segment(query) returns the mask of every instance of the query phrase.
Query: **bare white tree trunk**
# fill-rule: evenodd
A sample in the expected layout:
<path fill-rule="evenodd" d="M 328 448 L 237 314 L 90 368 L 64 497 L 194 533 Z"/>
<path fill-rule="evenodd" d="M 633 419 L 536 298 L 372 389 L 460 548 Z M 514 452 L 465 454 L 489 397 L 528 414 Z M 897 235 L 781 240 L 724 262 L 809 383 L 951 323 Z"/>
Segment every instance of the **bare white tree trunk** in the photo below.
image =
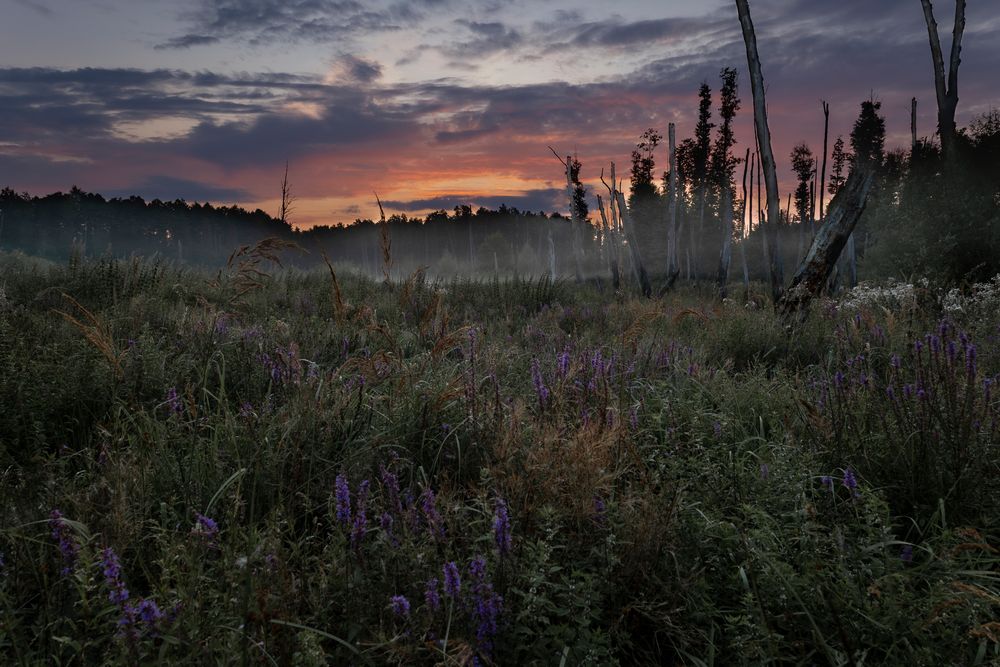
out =
<path fill-rule="evenodd" d="M 744 288 L 747 293 L 749 290 L 749 274 L 745 247 L 748 234 L 749 224 L 747 217 L 750 210 L 747 200 L 748 195 L 747 186 L 747 178 L 751 154 L 750 149 L 747 147 L 744 163 L 744 169 L 742 183 L 742 197 L 741 216 L 740 239 L 740 251 L 743 273 Z M 751 185 L 750 195 L 752 198 L 752 187 Z"/>
<path fill-rule="evenodd" d="M 644 297 L 651 297 L 652 290 L 650 281 L 642 263 L 640 252 L 634 231 L 634 226 L 626 204 L 624 196 L 621 192 L 616 190 L 616 194 L 618 201 L 618 209 L 621 216 L 627 242 L 629 246 L 631 259 L 632 259 L 633 270 L 641 291 Z"/>
<path fill-rule="evenodd" d="M 731 249 L 733 233 L 732 187 L 727 183 L 723 188 L 721 204 L 722 208 L 722 229 L 723 237 L 717 279 L 720 297 L 724 299 L 727 295 L 728 276 L 731 263 Z"/>
<path fill-rule="evenodd" d="M 747 55 L 754 106 L 754 116 L 758 147 L 760 154 L 766 188 L 768 232 L 771 232 L 770 273 L 772 296 L 776 302 L 783 292 L 783 274 L 778 243 L 779 200 L 775 161 L 773 155 L 767 117 L 764 83 L 754 29 L 747 0 L 736 0 Z"/>
<path fill-rule="evenodd" d="M 822 169 L 820 177 L 819 191 L 818 195 L 819 203 L 819 218 L 821 222 L 824 217 L 825 179 L 828 150 L 829 109 L 829 104 L 825 101 L 821 101 L 824 115 L 824 133 L 823 148 Z"/>
<path fill-rule="evenodd" d="M 675 123 L 668 123 L 669 168 L 670 172 L 669 197 L 668 232 L 668 251 L 667 284 L 665 289 L 671 289 L 679 273 L 678 258 L 677 200 L 677 185 L 676 140 Z"/>

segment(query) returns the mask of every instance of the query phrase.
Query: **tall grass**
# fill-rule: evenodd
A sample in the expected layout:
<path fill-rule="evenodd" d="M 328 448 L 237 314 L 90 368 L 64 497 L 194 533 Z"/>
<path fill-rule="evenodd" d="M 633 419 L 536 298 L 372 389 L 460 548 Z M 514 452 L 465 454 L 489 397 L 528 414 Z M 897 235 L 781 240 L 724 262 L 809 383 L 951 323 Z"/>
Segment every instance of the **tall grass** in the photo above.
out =
<path fill-rule="evenodd" d="M 594 288 L 547 281 L 433 282 L 418 273 L 393 285 L 330 270 L 305 274 L 253 265 L 252 287 L 236 273 L 212 276 L 146 261 L 44 264 L 4 255 L 0 270 L 0 653 L 8 663 L 519 664 L 989 664 L 999 658 L 997 554 L 997 321 L 981 316 L 943 320 L 933 307 L 845 311 L 820 303 L 805 327 L 791 334 L 768 312 L 683 291 L 662 301 L 622 300 Z"/>

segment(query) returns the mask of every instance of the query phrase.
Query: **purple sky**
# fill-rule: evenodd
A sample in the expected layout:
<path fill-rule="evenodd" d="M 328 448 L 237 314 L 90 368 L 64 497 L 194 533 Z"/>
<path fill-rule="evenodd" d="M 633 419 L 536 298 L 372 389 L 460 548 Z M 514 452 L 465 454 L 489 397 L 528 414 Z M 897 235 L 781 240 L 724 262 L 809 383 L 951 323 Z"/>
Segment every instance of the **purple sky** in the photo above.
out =
<path fill-rule="evenodd" d="M 0 184 L 39 194 L 76 186 L 101 193 L 243 204 L 275 212 L 282 169 L 287 159 L 297 203 L 295 222 L 307 226 L 374 216 L 373 189 L 397 212 L 420 213 L 461 203 L 539 210 L 564 209 L 560 167 L 546 146 L 580 155 L 585 183 L 599 187 L 599 170 L 614 160 L 625 175 L 631 149 L 643 129 L 677 123 L 679 140 L 692 134 L 698 84 L 705 79 L 716 91 L 721 67 L 738 67 L 743 105 L 737 124 L 738 155 L 752 142 L 750 91 L 735 6 L 732 1 L 526 2 L 495 0 L 174 0 L 8 0 L 0 30 Z M 783 190 L 790 186 L 789 150 L 803 140 L 819 154 L 822 142 L 821 98 L 831 103 L 831 140 L 849 131 L 861 100 L 873 94 L 883 103 L 891 147 L 908 144 L 910 97 L 919 98 L 919 134 L 932 135 L 935 122 L 933 80 L 925 26 L 919 0 L 751 0 L 768 92 L 771 127 Z M 959 125 L 1000 104 L 1000 2 L 973 0 L 968 5 L 960 83 Z M 945 49 L 949 49 L 954 3 L 934 3 Z M 666 163 L 666 150 L 657 155 L 660 172 Z"/>

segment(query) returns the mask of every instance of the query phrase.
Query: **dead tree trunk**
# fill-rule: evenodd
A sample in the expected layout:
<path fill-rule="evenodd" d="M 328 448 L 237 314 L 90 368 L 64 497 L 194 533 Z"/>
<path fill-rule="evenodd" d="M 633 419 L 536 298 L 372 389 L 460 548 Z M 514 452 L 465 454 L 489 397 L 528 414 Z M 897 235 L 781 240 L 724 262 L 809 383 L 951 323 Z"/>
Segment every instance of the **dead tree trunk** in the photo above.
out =
<path fill-rule="evenodd" d="M 828 150 L 829 109 L 829 104 L 825 101 L 821 101 L 824 115 L 824 129 L 823 154 L 818 197 L 819 201 L 819 220 L 822 221 L 824 217 L 825 179 Z"/>
<path fill-rule="evenodd" d="M 618 290 L 620 287 L 620 274 L 617 249 L 618 245 L 615 232 L 612 230 L 605 213 L 604 204 L 600 195 L 597 195 L 597 199 L 605 235 L 605 242 L 612 281 L 613 289 Z"/>
<path fill-rule="evenodd" d="M 749 294 L 749 274 L 745 247 L 749 232 L 749 222 L 747 216 L 752 207 L 748 207 L 747 196 L 748 198 L 747 179 L 749 164 L 751 157 L 750 149 L 747 148 L 744 163 L 744 169 L 742 183 L 742 197 L 741 218 L 740 241 L 740 252 L 742 264 L 744 288 L 746 294 Z M 752 198 L 752 186 L 751 184 L 750 195 Z"/>
<path fill-rule="evenodd" d="M 930 0 L 921 0 L 925 20 L 927 27 L 934 70 L 935 86 L 938 109 L 938 128 L 944 157 L 949 160 L 954 158 L 956 139 L 957 135 L 955 121 L 955 116 L 958 100 L 958 71 L 960 63 L 961 43 L 965 26 L 965 10 L 966 0 L 956 0 L 953 34 L 947 79 L 945 77 L 944 62 L 938 30 Z"/>
<path fill-rule="evenodd" d="M 771 234 L 770 255 L 770 277 L 772 296 L 776 303 L 780 299 L 783 289 L 783 275 L 779 247 L 778 227 L 780 206 L 774 156 L 772 151 L 767 116 L 764 83 L 754 29 L 747 0 L 736 0 L 748 61 L 754 107 L 754 118 L 759 152 L 764 174 L 767 199 L 767 231 Z"/>
<path fill-rule="evenodd" d="M 805 258 L 794 275 L 790 287 L 778 303 L 778 311 L 786 318 L 803 310 L 812 298 L 820 294 L 828 279 L 865 208 L 875 176 L 874 168 L 868 164 L 858 164 L 851 173 L 845 184 L 831 202 L 825 221 L 819 230 Z"/>
<path fill-rule="evenodd" d="M 621 192 L 616 190 L 616 194 L 618 202 L 618 209 L 621 216 L 626 237 L 626 240 L 629 246 L 634 272 L 643 296 L 649 298 L 652 293 L 651 283 L 642 263 L 637 240 L 635 236 L 633 222 L 627 207 L 624 196 Z"/>
<path fill-rule="evenodd" d="M 584 280 L 582 254 L 582 244 L 580 236 L 580 222 L 574 199 L 574 184 L 572 178 L 572 156 L 567 156 L 565 162 L 565 171 L 567 187 L 567 195 L 570 209 L 572 230 L 572 239 L 574 258 L 576 283 L 580 283 Z"/>
<path fill-rule="evenodd" d="M 917 122 L 916 123 L 917 111 L 917 98 L 913 97 L 911 100 L 911 116 L 910 120 L 911 140 L 911 154 L 916 151 L 917 145 L 917 132 L 916 128 Z"/>
<path fill-rule="evenodd" d="M 669 168 L 670 172 L 668 221 L 667 278 L 666 283 L 661 293 L 671 290 L 679 274 L 678 257 L 677 247 L 678 243 L 677 214 L 677 183 L 676 140 L 675 123 L 668 123 Z"/>
<path fill-rule="evenodd" d="M 728 278 L 731 261 L 731 253 L 733 230 L 732 189 L 728 183 L 723 186 L 721 205 L 722 209 L 722 232 L 723 236 L 717 278 L 720 298 L 726 298 Z"/>

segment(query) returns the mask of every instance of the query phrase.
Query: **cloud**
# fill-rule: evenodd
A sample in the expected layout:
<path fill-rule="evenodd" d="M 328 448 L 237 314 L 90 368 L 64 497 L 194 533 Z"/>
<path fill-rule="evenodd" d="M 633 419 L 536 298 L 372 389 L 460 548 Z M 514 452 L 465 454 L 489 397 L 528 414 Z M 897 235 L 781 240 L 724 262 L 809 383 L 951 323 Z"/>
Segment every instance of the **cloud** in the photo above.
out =
<path fill-rule="evenodd" d="M 440 49 L 452 58 L 479 58 L 510 50 L 520 46 L 524 43 L 524 37 L 521 32 L 499 21 L 487 22 L 479 22 L 460 19 L 455 21 L 456 25 L 463 27 L 472 34 L 472 39 L 466 41 L 446 44 Z"/>
<path fill-rule="evenodd" d="M 249 2 L 242 0 L 198 0 L 198 7 L 193 11 L 184 13 L 182 17 L 191 29 L 158 45 L 162 49 L 185 48 L 236 39 L 257 45 L 279 42 L 307 42 L 328 43 L 349 40 L 368 33 L 400 30 L 418 20 L 423 15 L 411 3 L 401 2 L 381 6 L 371 1 L 361 2 L 354 0 L 256 0 Z M 436 6 L 444 3 L 423 1 L 417 5 Z"/>
<path fill-rule="evenodd" d="M 383 76 L 383 66 L 376 61 L 362 58 L 348 54 L 338 57 L 326 78 L 328 81 L 345 83 L 354 82 L 368 84 L 375 82 Z"/>

